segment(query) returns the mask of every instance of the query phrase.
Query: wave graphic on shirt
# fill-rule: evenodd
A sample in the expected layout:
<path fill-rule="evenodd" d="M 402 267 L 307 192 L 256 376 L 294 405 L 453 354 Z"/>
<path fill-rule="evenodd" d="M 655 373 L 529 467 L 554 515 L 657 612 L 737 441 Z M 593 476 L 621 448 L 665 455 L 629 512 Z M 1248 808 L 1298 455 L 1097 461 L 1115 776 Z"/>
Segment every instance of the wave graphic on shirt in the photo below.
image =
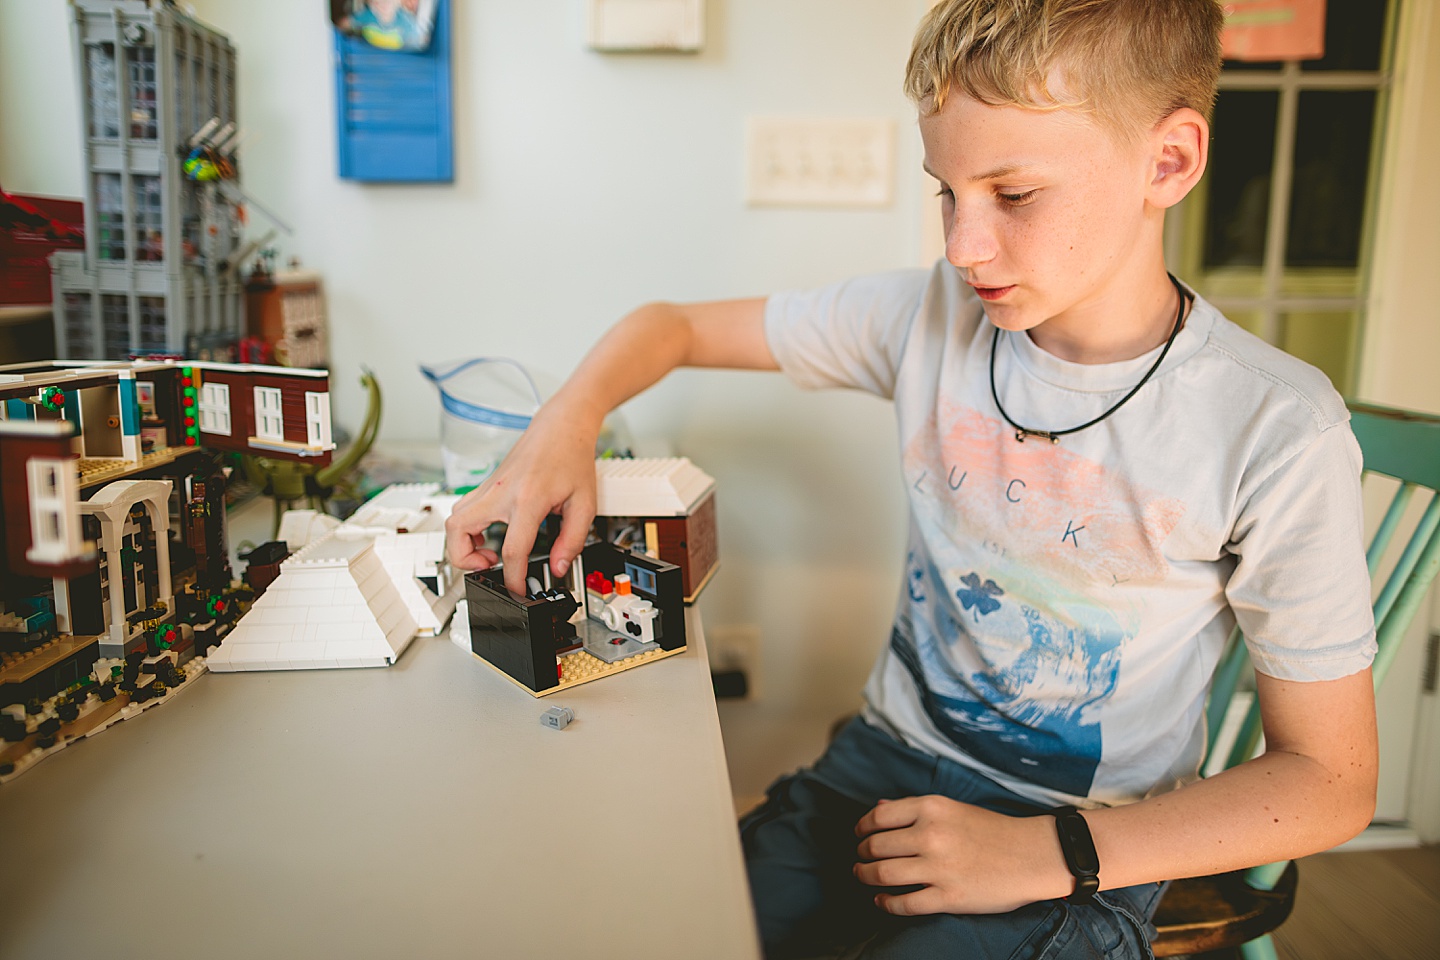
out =
<path fill-rule="evenodd" d="M 912 564 L 911 597 L 913 616 L 898 618 L 889 647 L 910 673 L 923 708 L 938 731 L 968 755 L 998 772 L 1080 797 L 1089 793 L 1103 748 L 1100 722 L 1092 708 L 1112 695 L 1118 682 L 1121 650 L 1128 635 L 1101 610 L 1090 625 L 1065 624 L 1027 604 L 1007 600 L 1002 587 L 975 571 L 961 578 L 956 594 L 963 612 L 954 617 L 952 604 L 930 604 L 916 595 L 938 585 Z M 967 626 L 967 619 L 982 621 L 992 617 L 1000 621 L 982 633 Z M 963 670 L 956 665 L 980 655 L 987 669 Z"/>
<path fill-rule="evenodd" d="M 1071 795 L 1088 795 L 1103 752 L 1101 712 L 1118 685 L 1122 648 L 1140 630 L 1141 614 L 1132 585 L 1161 581 L 1168 571 L 1162 545 L 1186 511 L 1183 503 L 1141 488 L 1128 478 L 1059 444 L 1017 442 L 1007 425 L 970 407 L 941 399 L 934 414 L 906 441 L 904 463 L 914 521 L 904 600 L 889 647 L 914 680 L 915 693 L 933 725 L 962 752 L 1000 773 Z"/>

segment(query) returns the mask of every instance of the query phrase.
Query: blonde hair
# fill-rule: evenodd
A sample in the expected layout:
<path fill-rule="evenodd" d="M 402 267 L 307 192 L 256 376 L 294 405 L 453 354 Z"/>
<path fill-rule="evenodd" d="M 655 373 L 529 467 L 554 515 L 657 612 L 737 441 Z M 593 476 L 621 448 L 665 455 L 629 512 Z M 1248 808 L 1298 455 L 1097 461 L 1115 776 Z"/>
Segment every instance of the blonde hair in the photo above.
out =
<path fill-rule="evenodd" d="M 1219 39 L 1224 14 L 1217 0 L 942 0 L 923 19 L 913 44 L 906 75 L 905 93 L 925 110 L 936 113 L 955 91 L 990 105 L 1013 105 L 1039 109 L 1073 108 L 1088 112 L 1126 138 L 1138 136 L 1178 109 L 1189 106 L 1210 119 L 1221 62 Z"/>

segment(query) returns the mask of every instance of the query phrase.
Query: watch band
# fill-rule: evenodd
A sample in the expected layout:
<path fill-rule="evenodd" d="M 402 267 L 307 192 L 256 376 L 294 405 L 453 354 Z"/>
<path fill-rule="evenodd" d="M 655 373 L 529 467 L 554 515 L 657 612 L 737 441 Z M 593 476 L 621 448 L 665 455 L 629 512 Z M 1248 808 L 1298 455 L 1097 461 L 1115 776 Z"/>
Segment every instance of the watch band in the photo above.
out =
<path fill-rule="evenodd" d="M 1084 817 L 1076 807 L 1069 805 L 1056 808 L 1049 812 L 1054 816 L 1059 842 L 1068 868 L 1075 879 L 1074 892 L 1065 899 L 1071 904 L 1083 904 L 1091 902 L 1099 886 L 1099 866 L 1098 857 L 1088 825 Z"/>

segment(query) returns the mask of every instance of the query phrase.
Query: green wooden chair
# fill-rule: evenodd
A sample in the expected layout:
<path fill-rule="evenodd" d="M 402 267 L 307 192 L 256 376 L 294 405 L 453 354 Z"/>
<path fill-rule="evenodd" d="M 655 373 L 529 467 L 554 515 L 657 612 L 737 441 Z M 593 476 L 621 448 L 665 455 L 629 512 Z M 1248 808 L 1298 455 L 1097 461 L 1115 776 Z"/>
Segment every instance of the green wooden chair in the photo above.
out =
<path fill-rule="evenodd" d="M 1426 592 L 1440 567 L 1440 418 L 1376 406 L 1351 403 L 1352 426 L 1364 454 L 1366 472 L 1388 476 L 1401 481 L 1366 555 L 1372 578 L 1418 488 L 1430 492 L 1428 506 L 1374 604 L 1379 652 L 1373 666 L 1374 684 L 1379 687 Z M 1179 956 L 1239 948 L 1245 960 L 1273 960 L 1277 953 L 1269 933 L 1287 918 L 1293 905 L 1298 873 L 1294 862 L 1287 862 L 1215 876 L 1173 882 L 1154 918 L 1160 933 L 1153 945 L 1157 957 Z M 1250 664 L 1238 629 L 1231 637 L 1214 679 L 1207 709 L 1208 747 L 1214 751 L 1231 698 Z M 1226 760 L 1226 768 L 1253 757 L 1261 732 L 1258 703 L 1252 703 Z"/>

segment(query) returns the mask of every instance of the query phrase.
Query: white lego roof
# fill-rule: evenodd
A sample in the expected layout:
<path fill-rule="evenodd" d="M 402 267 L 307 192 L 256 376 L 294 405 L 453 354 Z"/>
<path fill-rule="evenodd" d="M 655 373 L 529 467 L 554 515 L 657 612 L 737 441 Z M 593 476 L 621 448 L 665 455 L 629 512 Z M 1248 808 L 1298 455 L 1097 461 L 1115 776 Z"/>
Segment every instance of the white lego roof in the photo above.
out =
<path fill-rule="evenodd" d="M 283 562 L 279 576 L 207 660 L 218 672 L 258 670 L 383 666 L 393 662 L 417 634 L 433 636 L 441 632 L 463 590 L 463 578 L 456 576 L 439 597 L 417 579 L 441 576 L 445 548 L 444 522 L 458 497 L 440 495 L 437 484 L 414 484 L 389 487 L 326 537 L 309 544 Z"/>
<path fill-rule="evenodd" d="M 597 481 L 597 516 L 685 516 L 714 486 L 714 479 L 692 464 L 688 458 L 603 459 L 596 461 Z"/>
<path fill-rule="evenodd" d="M 211 651 L 207 659 L 209 669 L 219 672 L 383 666 L 393 663 L 418 631 L 408 605 L 372 543 L 364 543 L 364 549 L 345 560 L 326 559 L 283 565 L 281 574 L 258 599 L 218 648 Z"/>

